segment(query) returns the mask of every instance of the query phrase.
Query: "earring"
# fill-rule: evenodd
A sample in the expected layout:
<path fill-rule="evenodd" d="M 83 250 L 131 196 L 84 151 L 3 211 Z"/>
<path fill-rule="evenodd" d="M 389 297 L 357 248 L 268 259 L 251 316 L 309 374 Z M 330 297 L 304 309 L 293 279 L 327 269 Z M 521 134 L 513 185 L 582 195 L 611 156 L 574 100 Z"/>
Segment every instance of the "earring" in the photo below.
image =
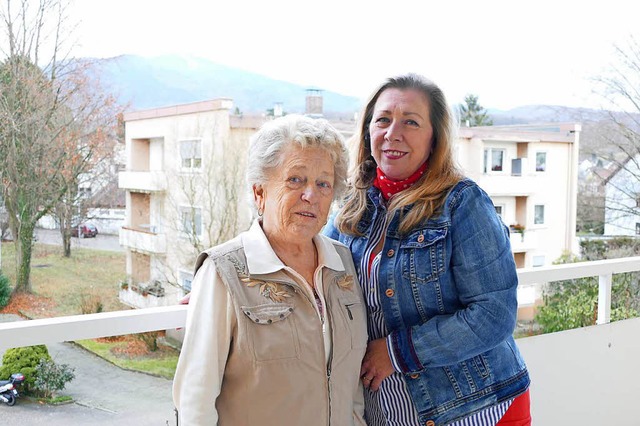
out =
<path fill-rule="evenodd" d="M 258 216 L 258 217 L 262 217 L 264 212 L 263 208 L 261 207 L 259 207 L 257 212 Z"/>

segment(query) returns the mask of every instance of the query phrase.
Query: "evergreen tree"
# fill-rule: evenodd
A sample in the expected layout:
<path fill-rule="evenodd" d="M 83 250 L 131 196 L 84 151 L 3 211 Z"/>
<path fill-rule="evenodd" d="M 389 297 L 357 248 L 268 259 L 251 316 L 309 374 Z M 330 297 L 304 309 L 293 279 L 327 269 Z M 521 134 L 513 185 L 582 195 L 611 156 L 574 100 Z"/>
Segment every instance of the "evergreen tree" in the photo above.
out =
<path fill-rule="evenodd" d="M 459 114 L 462 125 L 471 127 L 482 126 L 490 126 L 494 124 L 487 112 L 478 102 L 478 96 L 471 94 L 466 95 L 464 100 L 465 104 L 459 106 Z"/>

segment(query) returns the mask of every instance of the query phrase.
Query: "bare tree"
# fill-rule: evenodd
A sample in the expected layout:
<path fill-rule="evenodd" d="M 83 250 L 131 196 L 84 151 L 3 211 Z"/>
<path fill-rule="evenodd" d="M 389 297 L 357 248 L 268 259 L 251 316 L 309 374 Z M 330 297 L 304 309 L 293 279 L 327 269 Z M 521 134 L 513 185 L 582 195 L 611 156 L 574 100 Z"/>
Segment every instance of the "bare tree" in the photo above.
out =
<path fill-rule="evenodd" d="M 63 246 L 63 253 L 66 258 L 71 256 L 71 229 L 82 221 L 88 218 L 87 212 L 94 204 L 90 193 L 82 190 L 93 187 L 99 189 L 107 188 L 116 175 L 115 158 L 117 153 L 116 149 L 119 142 L 116 133 L 117 116 L 120 109 L 110 96 L 104 96 L 96 95 L 99 84 L 85 84 L 85 88 L 91 90 L 82 100 L 87 105 L 94 104 L 90 119 L 81 120 L 76 132 L 68 137 L 75 142 L 74 149 L 78 155 L 67 157 L 65 164 L 65 173 L 61 174 L 62 179 L 60 183 L 68 189 L 52 210 L 53 215 L 59 225 Z"/>
<path fill-rule="evenodd" d="M 204 166 L 199 173 L 184 173 L 178 172 L 168 178 L 178 184 L 179 191 L 169 194 L 167 201 L 169 215 L 178 219 L 168 224 L 177 234 L 182 236 L 186 243 L 181 248 L 179 262 L 190 269 L 199 253 L 209 247 L 219 244 L 236 236 L 248 222 L 249 216 L 243 195 L 246 190 L 244 154 L 247 148 L 245 140 L 241 141 L 227 138 L 216 140 L 214 136 L 214 146 L 202 151 L 208 153 L 207 157 L 201 159 Z M 166 282 L 173 284 L 178 284 L 178 277 L 166 276 Z M 216 135 L 216 128 L 205 130 Z M 173 273 L 173 268 L 166 268 L 168 274 Z"/>
<path fill-rule="evenodd" d="M 599 157 L 609 164 L 609 169 L 602 178 L 602 182 L 607 185 L 605 220 L 608 224 L 617 223 L 619 228 L 624 228 L 628 232 L 634 232 L 636 218 L 640 217 L 640 141 L 640 46 L 634 38 L 630 37 L 624 45 L 614 45 L 615 60 L 610 65 L 607 72 L 594 79 L 596 93 L 603 101 L 602 106 L 603 118 L 599 121 L 591 124 L 595 144 Z"/>
<path fill-rule="evenodd" d="M 101 118 L 104 110 L 113 106 L 113 100 L 91 87 L 87 72 L 89 64 L 71 60 L 68 34 L 73 30 L 68 26 L 65 0 L 16 1 L 4 0 L 0 7 L 1 30 L 4 36 L 0 39 L 0 137 L 0 181 L 11 230 L 16 246 L 16 263 L 17 267 L 15 291 L 31 292 L 30 269 L 35 227 L 39 219 L 51 211 L 69 191 L 73 184 L 74 177 L 86 170 L 95 160 L 95 153 L 110 132 Z"/>

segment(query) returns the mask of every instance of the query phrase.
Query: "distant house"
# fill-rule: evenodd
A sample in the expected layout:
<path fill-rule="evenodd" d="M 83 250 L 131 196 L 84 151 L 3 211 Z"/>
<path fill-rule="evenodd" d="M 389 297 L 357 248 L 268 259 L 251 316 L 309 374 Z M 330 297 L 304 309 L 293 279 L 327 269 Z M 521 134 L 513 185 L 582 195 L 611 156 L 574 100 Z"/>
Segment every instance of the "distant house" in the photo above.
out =
<path fill-rule="evenodd" d="M 96 226 L 100 234 L 110 234 L 117 235 L 124 223 L 125 213 L 125 190 L 118 188 L 118 172 L 124 168 L 125 161 L 124 152 L 124 143 L 114 143 L 113 150 L 113 156 L 107 161 L 101 161 L 91 170 L 78 176 L 78 196 L 77 207 L 80 212 L 76 222 L 89 222 Z M 38 227 L 48 229 L 59 229 L 58 219 L 52 214 L 47 214 L 38 221 Z"/>
<path fill-rule="evenodd" d="M 608 236 L 635 236 L 640 235 L 640 154 L 633 157 L 629 157 L 614 167 L 610 174 L 604 181 L 605 191 L 605 222 L 604 233 Z"/>
<path fill-rule="evenodd" d="M 578 199 L 577 222 L 577 231 L 587 234 L 603 234 L 605 221 L 605 181 L 612 172 L 611 164 L 607 164 L 604 160 L 595 157 L 583 160 L 579 165 L 578 174 Z"/>
<path fill-rule="evenodd" d="M 550 124 L 476 127 L 462 127 L 454 148 L 457 160 L 467 176 L 473 179 L 488 193 L 504 223 L 511 227 L 511 245 L 517 267 L 534 267 L 550 265 L 565 252 L 578 253 L 579 249 L 576 239 L 576 217 L 578 162 L 580 123 L 552 123 Z M 530 319 L 537 304 L 541 303 L 541 286 L 524 287 L 520 286 L 519 291 L 520 318 Z"/>

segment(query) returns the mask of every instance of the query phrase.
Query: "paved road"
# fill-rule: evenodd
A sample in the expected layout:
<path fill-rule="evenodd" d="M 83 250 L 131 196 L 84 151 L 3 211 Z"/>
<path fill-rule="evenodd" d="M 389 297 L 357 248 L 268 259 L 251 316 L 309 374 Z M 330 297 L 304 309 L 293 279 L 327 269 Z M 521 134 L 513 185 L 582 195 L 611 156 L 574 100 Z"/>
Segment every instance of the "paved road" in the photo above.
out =
<path fill-rule="evenodd" d="M 57 406 L 42 405 L 32 400 L 21 398 L 13 408 L 0 403 L 0 418 L 10 419 L 11 424 L 83 426 L 92 425 L 159 426 L 176 425 L 175 415 L 171 398 L 171 381 L 140 373 L 123 370 L 107 362 L 93 354 L 70 343 L 47 344 L 50 353 L 56 363 L 67 363 L 74 368 L 75 378 L 62 393 L 74 398 L 74 403 Z M 16 315 L 0 315 L 0 322 L 20 320 Z"/>
<path fill-rule="evenodd" d="M 83 238 L 71 237 L 71 244 L 72 248 L 77 247 L 124 252 L 124 248 L 119 245 L 119 237 L 115 235 L 98 234 L 95 238 Z M 59 230 L 50 230 L 38 228 L 36 232 L 37 241 L 44 244 L 61 245 L 62 243 L 62 238 Z"/>

